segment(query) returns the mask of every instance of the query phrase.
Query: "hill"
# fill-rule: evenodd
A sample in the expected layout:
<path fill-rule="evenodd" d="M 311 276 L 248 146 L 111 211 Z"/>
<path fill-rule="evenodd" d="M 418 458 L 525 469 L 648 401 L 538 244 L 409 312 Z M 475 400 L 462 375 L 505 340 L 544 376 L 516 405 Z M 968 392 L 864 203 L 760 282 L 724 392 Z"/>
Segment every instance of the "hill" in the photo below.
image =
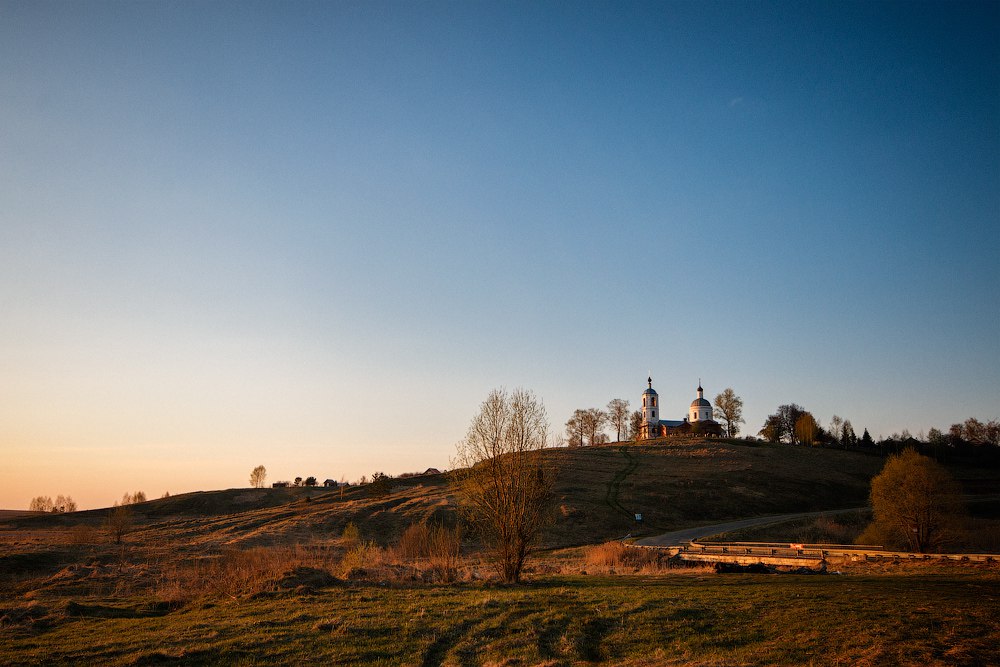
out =
<path fill-rule="evenodd" d="M 870 479 L 882 466 L 881 458 L 841 451 L 711 440 L 692 440 L 655 444 L 546 450 L 545 456 L 558 471 L 556 487 L 557 515 L 543 542 L 547 548 L 593 543 L 629 534 L 651 534 L 692 526 L 752 516 L 860 506 L 865 503 Z M 390 494 L 383 498 L 371 498 L 366 487 L 351 487 L 343 490 L 318 487 L 294 488 L 236 489 L 182 494 L 133 505 L 138 538 L 188 548 L 269 545 L 321 540 L 339 536 L 348 521 L 358 525 L 364 538 L 386 543 L 395 540 L 408 524 L 425 520 L 454 522 L 457 508 L 446 474 L 399 479 Z M 62 515 L 25 516 L 7 521 L 1 527 L 68 529 L 79 524 L 99 526 L 108 510 L 93 510 Z M 643 525 L 636 525 L 634 513 L 643 513 Z"/>
<path fill-rule="evenodd" d="M 327 659 L 343 664 L 594 664 L 804 664 L 816 661 L 861 664 L 948 662 L 973 665 L 990 661 L 999 633 L 995 615 L 998 586 L 996 564 L 847 565 L 846 577 L 717 575 L 710 570 L 677 568 L 659 554 L 634 548 L 629 560 L 607 560 L 611 545 L 558 549 L 637 532 L 653 533 L 750 516 L 861 505 L 882 459 L 857 453 L 719 441 L 673 441 L 669 444 L 547 450 L 544 455 L 559 469 L 556 520 L 544 537 L 549 550 L 533 560 L 524 586 L 502 586 L 488 579 L 490 567 L 473 548 L 462 554 L 450 583 L 433 561 L 341 537 L 348 521 L 360 526 L 362 539 L 395 546 L 406 525 L 423 520 L 453 521 L 457 510 L 446 474 L 404 479 L 385 498 L 369 498 L 369 488 L 235 489 L 184 494 L 131 506 L 136 526 L 119 546 L 102 529 L 108 509 L 0 519 L 0 623 L 6 637 L 0 648 L 1 664 L 99 663 L 104 664 L 291 664 Z M 969 488 L 995 488 L 995 470 L 958 470 Z M 635 525 L 634 512 L 644 513 L 644 525 Z"/>

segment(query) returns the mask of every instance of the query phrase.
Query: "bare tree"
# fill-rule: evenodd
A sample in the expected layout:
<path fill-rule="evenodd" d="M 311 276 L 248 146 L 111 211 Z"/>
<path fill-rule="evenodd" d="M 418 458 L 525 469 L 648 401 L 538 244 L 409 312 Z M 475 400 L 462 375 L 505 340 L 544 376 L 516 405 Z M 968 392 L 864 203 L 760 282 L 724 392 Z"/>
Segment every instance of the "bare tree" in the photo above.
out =
<path fill-rule="evenodd" d="M 632 412 L 629 418 L 629 438 L 633 440 L 637 439 L 641 432 L 643 420 L 642 413 L 638 410 Z"/>
<path fill-rule="evenodd" d="M 29 511 L 35 511 L 48 512 L 52 511 L 53 505 L 54 505 L 51 497 L 45 496 L 39 496 L 32 499 L 29 505 Z"/>
<path fill-rule="evenodd" d="M 75 512 L 78 506 L 71 496 L 64 496 L 59 494 L 54 502 L 52 510 L 54 512 Z"/>
<path fill-rule="evenodd" d="M 740 424 L 745 422 L 742 415 L 743 407 L 743 403 L 742 398 L 735 394 L 732 388 L 727 388 L 714 398 L 715 414 L 718 420 L 725 423 L 727 437 L 733 438 L 739 434 Z"/>
<path fill-rule="evenodd" d="M 465 517 L 482 539 L 503 582 L 518 582 L 525 560 L 551 513 L 553 471 L 546 466 L 541 453 L 546 443 L 548 425 L 544 406 L 530 391 L 518 389 L 509 394 L 503 389 L 491 391 L 474 417 L 463 441 L 459 443 L 454 472 Z"/>
<path fill-rule="evenodd" d="M 267 475 L 266 468 L 262 465 L 257 465 L 252 471 L 249 479 L 250 483 L 253 488 L 264 488 Z"/>
<path fill-rule="evenodd" d="M 115 544 L 122 544 L 125 536 L 131 529 L 133 524 L 132 513 L 127 504 L 116 504 L 109 512 L 107 520 L 107 528 L 110 536 Z"/>
<path fill-rule="evenodd" d="M 582 430 L 589 444 L 593 445 L 601 443 L 599 437 L 608 418 L 607 414 L 596 408 L 592 408 L 582 411 Z"/>
<path fill-rule="evenodd" d="M 146 502 L 147 498 L 144 492 L 140 490 L 131 494 L 127 492 L 123 495 L 120 505 L 128 505 Z"/>
<path fill-rule="evenodd" d="M 829 433 L 835 443 L 839 443 L 842 442 L 843 430 L 843 419 L 835 414 L 830 421 Z"/>
<path fill-rule="evenodd" d="M 623 433 L 627 434 L 628 430 L 629 410 L 629 403 L 626 399 L 611 399 L 607 406 L 607 412 L 608 418 L 612 427 L 616 428 L 617 436 L 617 441 L 621 441 Z"/>
<path fill-rule="evenodd" d="M 578 447 L 583 445 L 585 432 L 584 427 L 584 422 L 586 418 L 586 411 L 581 409 L 577 409 L 566 423 L 567 444 L 571 447 Z"/>

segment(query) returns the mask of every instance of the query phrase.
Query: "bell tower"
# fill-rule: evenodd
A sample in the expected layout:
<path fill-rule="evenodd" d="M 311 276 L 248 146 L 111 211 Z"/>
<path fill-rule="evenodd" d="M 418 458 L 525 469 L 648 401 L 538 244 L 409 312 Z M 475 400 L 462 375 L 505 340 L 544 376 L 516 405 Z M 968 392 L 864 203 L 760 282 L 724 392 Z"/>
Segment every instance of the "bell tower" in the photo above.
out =
<path fill-rule="evenodd" d="M 656 391 L 651 388 L 651 376 L 647 378 L 648 388 L 642 393 L 642 426 L 640 434 L 641 439 L 646 439 L 658 437 L 659 433 L 659 414 L 658 395 Z"/>

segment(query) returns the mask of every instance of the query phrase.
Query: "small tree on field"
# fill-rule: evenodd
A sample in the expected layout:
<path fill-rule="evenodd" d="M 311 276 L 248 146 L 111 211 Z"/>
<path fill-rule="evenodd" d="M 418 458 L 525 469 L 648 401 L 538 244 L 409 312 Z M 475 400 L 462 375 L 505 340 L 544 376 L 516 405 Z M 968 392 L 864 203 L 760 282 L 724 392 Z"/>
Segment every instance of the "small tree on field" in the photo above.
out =
<path fill-rule="evenodd" d="M 578 447 L 584 445 L 586 411 L 581 409 L 577 409 L 566 423 L 566 429 L 567 443 L 569 447 Z"/>
<path fill-rule="evenodd" d="M 550 506 L 554 473 L 546 467 L 541 451 L 545 446 L 548 425 L 544 406 L 531 392 L 519 389 L 509 394 L 503 389 L 492 391 L 474 417 L 465 438 L 459 445 L 454 473 L 465 518 L 481 538 L 502 580 L 511 583 L 518 583 L 526 558 L 546 522 L 551 518 Z"/>
<path fill-rule="evenodd" d="M 795 435 L 797 440 L 804 445 L 812 445 L 816 442 L 819 429 L 817 422 L 811 413 L 805 411 L 797 420 L 795 424 Z"/>
<path fill-rule="evenodd" d="M 122 544 L 125 536 L 131 529 L 133 524 L 132 513 L 126 504 L 116 504 L 109 512 L 107 520 L 107 528 L 112 541 L 116 544 Z"/>
<path fill-rule="evenodd" d="M 250 483 L 253 488 L 264 488 L 267 475 L 266 468 L 262 465 L 257 465 L 252 471 L 250 475 Z"/>
<path fill-rule="evenodd" d="M 763 427 L 759 432 L 759 435 L 769 442 L 775 443 L 779 442 L 782 436 L 782 427 L 779 419 L 777 415 L 770 415 L 767 419 Z"/>
<path fill-rule="evenodd" d="M 607 406 L 607 414 L 611 426 L 616 429 L 617 435 L 617 441 L 621 441 L 623 434 L 627 435 L 628 431 L 629 409 L 629 401 L 617 398 L 611 400 Z"/>
<path fill-rule="evenodd" d="M 372 475 L 371 481 L 368 485 L 368 492 L 371 497 L 379 498 L 387 496 L 391 491 L 394 482 L 393 478 L 382 472 L 377 472 Z"/>
<path fill-rule="evenodd" d="M 608 419 L 607 414 L 599 409 L 592 408 L 582 411 L 583 429 L 585 435 L 590 445 L 600 444 L 599 436 L 602 435 L 602 430 Z"/>
<path fill-rule="evenodd" d="M 629 435 L 632 440 L 637 439 L 641 432 L 643 420 L 641 412 L 637 410 L 632 412 L 629 418 Z"/>
<path fill-rule="evenodd" d="M 943 466 L 909 448 L 900 454 L 890 456 L 882 470 L 872 481 L 870 498 L 873 511 L 873 521 L 859 538 L 860 543 L 883 542 L 890 546 L 905 545 L 917 553 L 939 548 L 954 538 L 964 510 L 961 500 L 961 488 Z"/>
<path fill-rule="evenodd" d="M 740 424 L 745 422 L 742 415 L 743 405 L 742 399 L 734 392 L 732 388 L 727 388 L 715 397 L 714 402 L 716 415 L 719 420 L 725 424 L 727 437 L 734 438 L 739 434 Z"/>
<path fill-rule="evenodd" d="M 315 486 L 317 485 L 317 481 L 316 477 L 312 476 L 310 476 L 305 479 L 304 485 L 305 483 L 305 486 Z"/>

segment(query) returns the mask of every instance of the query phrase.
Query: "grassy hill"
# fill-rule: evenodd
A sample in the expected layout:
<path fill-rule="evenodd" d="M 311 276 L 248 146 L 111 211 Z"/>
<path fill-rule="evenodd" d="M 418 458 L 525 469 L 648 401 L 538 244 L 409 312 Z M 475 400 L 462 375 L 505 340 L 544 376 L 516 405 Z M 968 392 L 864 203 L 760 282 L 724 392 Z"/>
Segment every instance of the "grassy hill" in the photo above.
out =
<path fill-rule="evenodd" d="M 545 455 L 557 470 L 555 521 L 544 538 L 545 546 L 556 547 L 594 543 L 628 534 L 651 534 L 696 525 L 752 516 L 859 506 L 865 504 L 870 479 L 881 468 L 881 459 L 854 453 L 786 446 L 700 440 L 655 444 L 547 450 Z M 268 545 L 321 540 L 339 536 L 349 521 L 360 527 L 363 538 L 385 543 L 395 540 L 408 524 L 425 520 L 453 521 L 458 509 L 446 475 L 431 475 L 398 480 L 389 496 L 373 499 L 364 486 L 344 490 L 319 488 L 238 489 L 182 494 L 135 505 L 136 537 L 188 548 Z M 0 527 L 67 529 L 80 524 L 98 527 L 107 515 L 106 509 L 65 514 L 13 518 Z M 634 513 L 644 514 L 644 524 L 635 525 Z"/>
<path fill-rule="evenodd" d="M 547 532 L 544 545 L 555 548 L 532 561 L 525 586 L 502 586 L 485 579 L 490 569 L 474 550 L 464 555 L 458 583 L 434 583 L 433 564 L 340 537 L 347 522 L 356 523 L 363 539 L 391 546 L 411 522 L 454 519 L 457 509 L 446 474 L 404 479 L 384 498 L 371 498 L 367 488 L 238 489 L 184 494 L 131 506 L 136 526 L 122 545 L 112 544 L 102 529 L 108 510 L 0 518 L 0 618 L 0 664 L 292 664 L 327 659 L 343 664 L 622 664 L 985 664 L 993 656 L 1000 632 L 995 613 L 1000 587 L 996 564 L 955 564 L 933 569 L 922 563 L 893 566 L 860 564 L 841 576 L 718 575 L 708 569 L 678 570 L 655 554 L 640 567 L 602 562 L 607 546 L 557 549 L 639 532 L 651 533 L 757 515 L 858 506 L 865 502 L 870 478 L 882 467 L 881 458 L 837 451 L 718 441 L 673 442 L 667 445 L 619 446 L 551 450 L 544 453 L 559 470 L 555 522 Z M 995 471 L 962 469 L 959 476 L 976 490 L 995 488 Z M 646 522 L 636 527 L 633 513 L 643 512 Z"/>

